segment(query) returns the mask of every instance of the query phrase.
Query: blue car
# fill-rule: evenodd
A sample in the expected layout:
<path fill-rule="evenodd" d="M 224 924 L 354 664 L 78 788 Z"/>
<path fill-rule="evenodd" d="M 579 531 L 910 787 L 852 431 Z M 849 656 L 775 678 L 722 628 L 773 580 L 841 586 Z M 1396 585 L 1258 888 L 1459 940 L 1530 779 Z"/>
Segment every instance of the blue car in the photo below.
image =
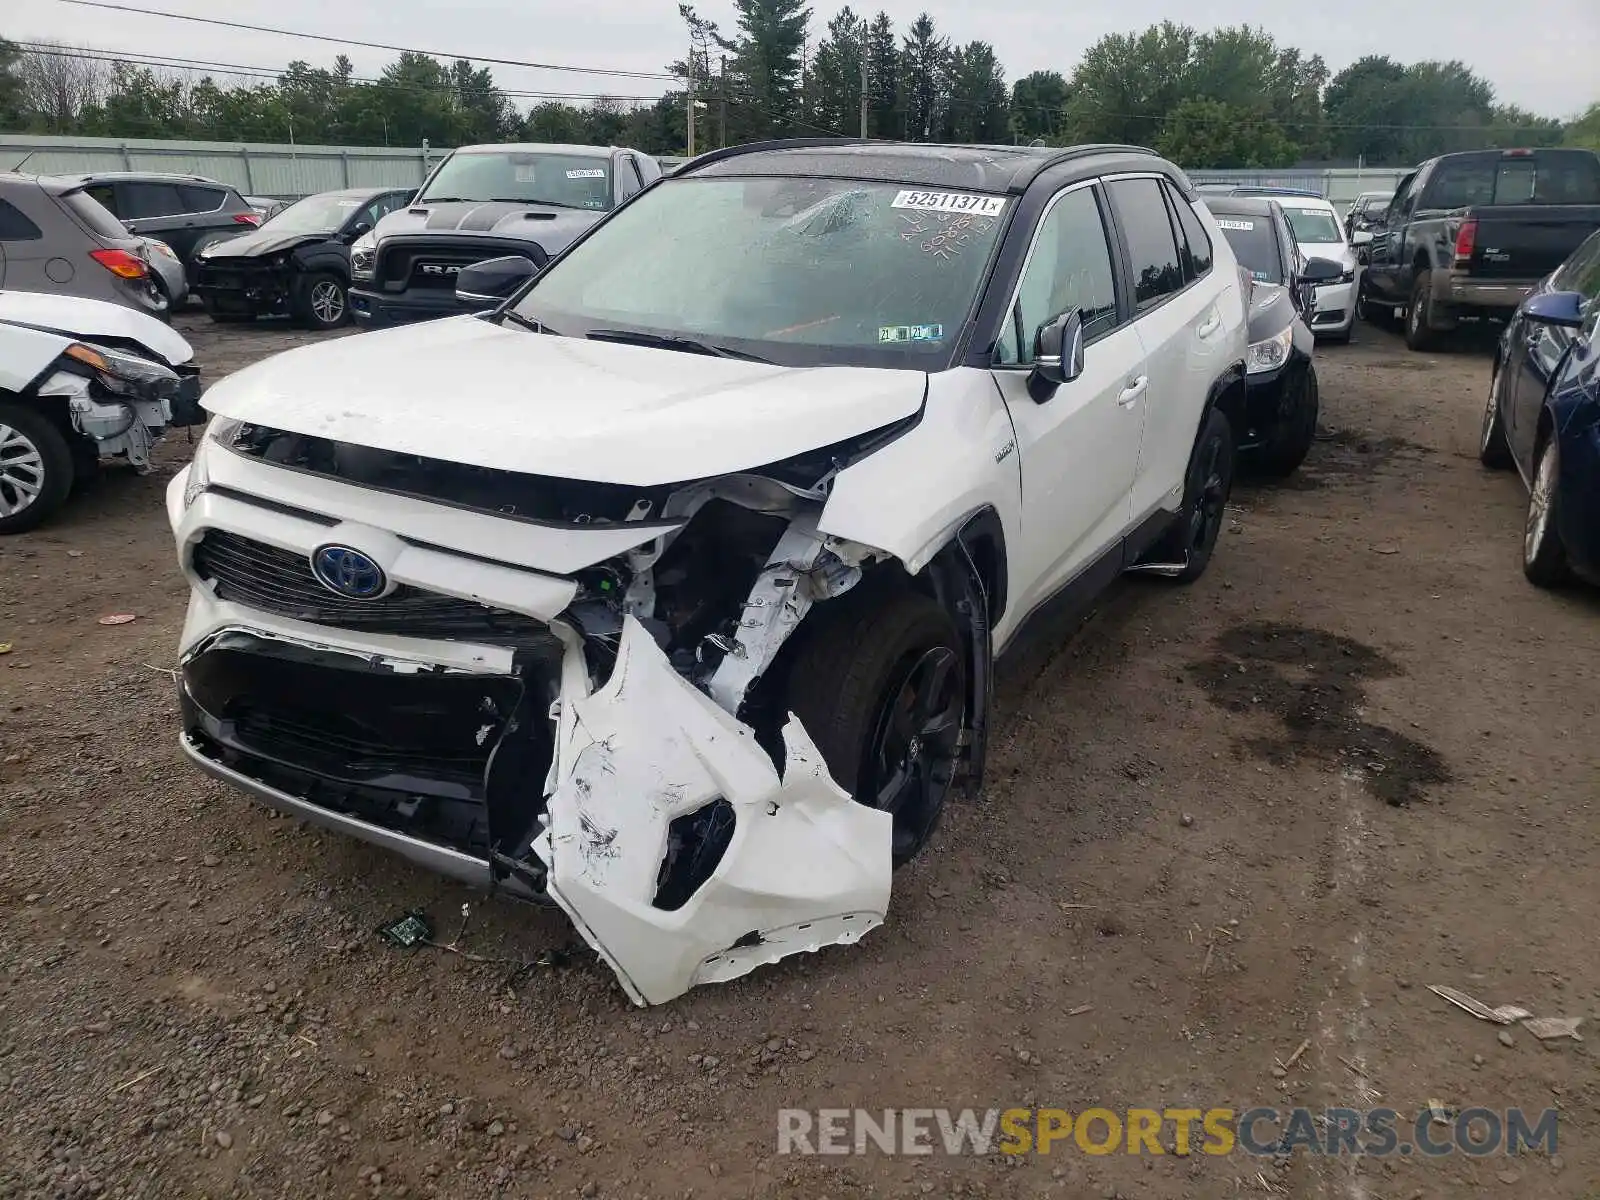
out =
<path fill-rule="evenodd" d="M 1535 585 L 1552 588 L 1574 575 L 1600 586 L 1600 231 L 1595 232 L 1523 301 L 1506 327 L 1498 347 L 1480 441 L 1480 460 L 1488 467 L 1516 466 L 1529 492 L 1523 555 L 1524 574 Z"/>

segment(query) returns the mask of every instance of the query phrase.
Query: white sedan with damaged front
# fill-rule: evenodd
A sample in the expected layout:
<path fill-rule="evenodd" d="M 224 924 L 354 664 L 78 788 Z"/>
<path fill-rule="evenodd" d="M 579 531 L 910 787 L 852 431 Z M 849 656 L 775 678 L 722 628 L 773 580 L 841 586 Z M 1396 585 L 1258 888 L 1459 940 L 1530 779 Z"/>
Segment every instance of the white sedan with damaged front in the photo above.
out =
<path fill-rule="evenodd" d="M 192 594 L 181 646 L 182 747 L 196 765 L 276 808 L 380 845 L 463 881 L 560 906 L 638 1004 L 653 1004 L 799 951 L 856 940 L 886 918 L 892 871 L 930 842 L 949 792 L 981 782 L 994 660 L 1046 604 L 1081 602 L 1129 568 L 1185 582 L 1210 560 L 1229 489 L 1244 400 L 1245 300 L 1234 258 L 1181 171 L 1133 148 L 1021 149 L 838 144 L 760 146 L 710 155 L 643 191 L 490 312 L 302 347 L 240 371 L 206 393 L 213 419 L 192 464 L 171 483 L 167 506 Z M 533 267 L 503 260 L 462 271 L 462 292 L 494 291 Z"/>

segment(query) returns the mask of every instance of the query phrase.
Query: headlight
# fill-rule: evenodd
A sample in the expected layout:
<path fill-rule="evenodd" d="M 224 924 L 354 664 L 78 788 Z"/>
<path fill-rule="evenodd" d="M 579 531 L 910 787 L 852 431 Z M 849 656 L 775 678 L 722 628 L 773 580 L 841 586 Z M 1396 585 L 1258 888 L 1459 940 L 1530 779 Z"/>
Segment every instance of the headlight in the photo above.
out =
<path fill-rule="evenodd" d="M 240 420 L 218 416 L 214 416 L 208 424 L 201 440 L 211 440 L 225 446 L 231 442 L 234 436 L 244 423 Z"/>
<path fill-rule="evenodd" d="M 209 483 L 209 478 L 205 463 L 206 439 L 202 438 L 197 447 L 186 477 L 183 495 L 183 506 L 186 511 L 206 489 Z"/>
<path fill-rule="evenodd" d="M 170 397 L 177 392 L 179 377 L 165 365 L 111 348 L 84 343 L 75 343 L 64 349 L 64 355 L 90 370 L 100 385 L 113 394 L 151 401 Z"/>
<path fill-rule="evenodd" d="M 368 232 L 356 240 L 351 246 L 351 265 L 352 275 L 357 278 L 368 279 L 373 278 L 376 240 L 374 232 Z"/>
<path fill-rule="evenodd" d="M 1269 372 L 1278 369 L 1287 361 L 1293 340 L 1293 326 L 1291 325 L 1274 336 L 1252 344 L 1249 348 L 1247 359 L 1247 373 L 1252 374 Z"/>

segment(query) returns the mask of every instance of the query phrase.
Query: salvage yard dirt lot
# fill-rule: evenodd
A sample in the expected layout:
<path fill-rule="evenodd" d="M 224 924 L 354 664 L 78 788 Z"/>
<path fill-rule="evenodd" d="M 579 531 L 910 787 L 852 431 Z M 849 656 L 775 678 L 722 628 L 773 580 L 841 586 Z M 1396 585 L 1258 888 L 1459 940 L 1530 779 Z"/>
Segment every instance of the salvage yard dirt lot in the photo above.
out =
<path fill-rule="evenodd" d="M 834 947 L 647 1011 L 635 1010 L 557 914 L 473 895 L 376 851 L 269 814 L 185 768 L 176 749 L 172 663 L 185 600 L 161 506 L 162 487 L 189 451 L 180 432 L 152 477 L 110 476 L 42 531 L 0 543 L 0 801 L 0 1196 L 261 1197 L 1073 1197 L 1592 1197 L 1600 1185 L 1600 1080 L 1589 1040 L 1550 1042 L 1477 1020 L 1426 990 L 1435 983 L 1546 1015 L 1590 1018 L 1600 1006 L 1597 764 L 1600 604 L 1592 595 L 1538 593 L 1517 569 L 1524 495 L 1514 475 L 1481 470 L 1474 454 L 1489 365 L 1486 339 L 1427 356 L 1363 325 L 1355 345 L 1319 351 L 1325 434 L 1288 485 L 1239 488 L 1211 571 L 1190 590 L 1130 580 L 1079 630 L 1058 630 L 1004 665 L 985 793 L 953 804 L 927 855 L 896 877 L 890 920 L 856 947 Z M 1436 1099 L 1445 1108 L 1558 1110 L 1558 1154 L 1364 1158 L 1085 1154 L 1069 1138 L 1046 1156 L 778 1156 L 779 1108 L 1393 1107 L 1409 1117 Z M 211 380 L 308 335 L 184 319 Z M 374 929 L 413 906 L 426 909 L 445 948 L 388 949 Z"/>

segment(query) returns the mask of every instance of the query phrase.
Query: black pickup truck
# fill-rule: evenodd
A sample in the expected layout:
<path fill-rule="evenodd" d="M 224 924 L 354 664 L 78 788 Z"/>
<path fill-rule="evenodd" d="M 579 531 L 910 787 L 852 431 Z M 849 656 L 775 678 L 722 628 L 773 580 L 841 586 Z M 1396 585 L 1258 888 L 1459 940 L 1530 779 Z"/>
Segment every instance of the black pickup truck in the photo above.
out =
<path fill-rule="evenodd" d="M 1600 155 L 1586 149 L 1538 149 L 1466 151 L 1430 159 L 1401 181 L 1387 211 L 1373 227 L 1369 263 L 1362 277 L 1360 307 L 1364 318 L 1392 314 L 1404 318 L 1407 345 L 1416 350 L 1428 349 L 1461 322 L 1487 318 L 1506 319 L 1543 277 L 1562 263 L 1600 224 Z"/>

